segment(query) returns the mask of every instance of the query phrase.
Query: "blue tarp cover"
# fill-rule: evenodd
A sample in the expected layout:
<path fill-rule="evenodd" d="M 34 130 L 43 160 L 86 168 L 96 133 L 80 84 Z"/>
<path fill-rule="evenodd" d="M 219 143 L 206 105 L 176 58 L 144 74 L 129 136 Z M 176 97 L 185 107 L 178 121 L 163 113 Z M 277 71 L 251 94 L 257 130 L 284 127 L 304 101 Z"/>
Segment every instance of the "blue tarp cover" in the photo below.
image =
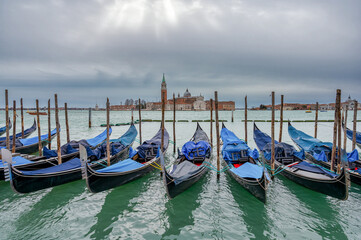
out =
<path fill-rule="evenodd" d="M 182 147 L 182 153 L 188 160 L 192 160 L 196 157 L 205 157 L 208 155 L 209 157 L 210 153 L 211 147 L 209 143 L 205 141 L 200 141 L 196 143 L 192 141 L 187 141 Z"/>
<path fill-rule="evenodd" d="M 265 147 L 269 142 L 270 144 L 272 140 L 270 136 L 264 133 L 257 128 L 255 128 L 254 131 L 254 139 L 258 147 L 261 151 L 263 151 Z M 275 140 L 275 144 L 278 144 L 277 140 L 276 142 Z"/>
<path fill-rule="evenodd" d="M 19 140 L 22 144 L 24 146 L 32 145 L 33 144 L 38 143 L 38 136 L 37 136 L 35 137 L 34 137 L 26 139 L 19 139 Z M 41 135 L 41 141 L 47 140 L 48 138 L 48 134 L 43 134 L 45 135 Z M 55 129 L 51 131 L 51 135 L 52 137 L 55 133 L 56 135 L 57 130 Z"/>
<path fill-rule="evenodd" d="M 107 137 L 107 130 L 104 130 L 102 133 L 97 136 L 93 138 L 85 140 L 89 143 L 87 144 L 91 145 L 93 147 L 95 147 L 104 141 Z M 110 136 L 112 132 L 112 128 L 110 128 L 109 130 L 109 134 Z"/>
<path fill-rule="evenodd" d="M 289 124 L 288 128 L 288 132 L 293 141 L 300 147 L 302 148 L 307 152 L 316 152 L 320 154 L 323 151 L 327 152 L 332 150 L 332 143 L 328 142 L 323 142 L 295 128 L 290 124 Z"/>
<path fill-rule="evenodd" d="M 331 153 L 333 144 L 329 142 L 323 142 L 299 130 L 298 130 L 291 125 L 289 123 L 288 130 L 289 134 L 294 141 L 303 149 L 307 152 L 309 152 L 314 156 L 316 160 L 328 162 L 327 155 L 326 153 Z M 357 159 L 358 161 L 358 153 L 356 149 L 356 152 L 352 152 L 347 154 L 347 158 L 349 162 L 353 162 Z M 352 131 L 348 130 L 351 132 L 351 137 L 352 135 Z"/>
<path fill-rule="evenodd" d="M 24 130 L 24 135 L 26 135 L 36 130 L 36 125 L 35 122 L 32 126 L 32 127 L 29 128 Z M 20 138 L 22 136 L 22 132 L 18 133 L 15 136 L 15 138 Z M 6 137 L 1 137 L 0 139 L 0 143 L 2 141 L 6 141 Z M 9 140 L 12 140 L 13 136 L 12 134 L 9 138 Z M 1 129 L 0 131 L 1 133 Z"/>
<path fill-rule="evenodd" d="M 257 179 L 262 178 L 263 174 L 264 168 L 255 164 L 254 164 L 247 162 L 237 168 L 231 168 L 230 171 L 231 171 L 239 176 L 243 178 L 253 178 Z"/>
<path fill-rule="evenodd" d="M 13 157 L 12 160 L 12 165 L 16 166 L 26 164 L 33 163 L 33 162 L 24 158 L 20 156 L 15 156 L 17 157 Z M 0 168 L 3 168 L 4 167 L 3 164 L 2 160 L 0 160 Z"/>
<path fill-rule="evenodd" d="M 127 146 L 134 142 L 134 141 L 136 137 L 138 132 L 137 131 L 135 126 L 133 125 L 130 126 L 130 127 L 124 135 L 120 138 L 120 142 L 125 146 Z"/>
<path fill-rule="evenodd" d="M 271 158 L 271 142 L 272 140 L 270 136 L 265 133 L 261 132 L 258 128 L 255 128 L 254 133 L 254 139 L 256 143 L 260 150 L 264 152 L 264 157 L 268 160 L 272 159 Z M 282 157 L 286 157 L 295 156 L 301 159 L 304 159 L 305 157 L 304 151 L 302 150 L 298 152 L 292 145 L 283 142 L 279 143 L 280 142 L 275 141 L 275 156 L 276 158 L 282 156 Z"/>
<path fill-rule="evenodd" d="M 79 158 L 75 158 L 59 165 L 57 165 L 47 168 L 31 171 L 20 171 L 25 175 L 35 175 L 48 174 L 55 173 L 68 170 L 75 169 L 79 168 L 80 170 L 81 165 L 80 160 Z"/>
<path fill-rule="evenodd" d="M 231 131 L 224 127 L 223 127 L 221 131 L 221 138 L 223 142 L 222 153 L 224 159 L 227 160 L 232 160 L 232 153 L 237 153 L 243 150 L 247 150 L 247 156 L 249 156 L 253 158 L 254 159 L 258 159 L 259 157 L 259 153 L 257 149 L 251 150 L 245 141 L 241 140 Z"/>
<path fill-rule="evenodd" d="M 346 130 L 346 134 L 349 139 L 352 140 L 353 138 L 353 131 L 347 128 Z M 361 132 L 357 132 L 356 130 L 356 142 L 360 144 L 361 144 Z"/>
<path fill-rule="evenodd" d="M 319 161 L 328 162 L 327 156 L 326 155 L 324 151 L 320 151 L 322 152 L 319 154 L 318 154 L 314 152 L 313 155 L 314 158 Z"/>
<path fill-rule="evenodd" d="M 168 174 L 172 176 L 176 185 L 181 183 L 184 181 L 190 179 L 188 178 L 196 174 L 204 168 L 196 165 L 186 160 L 178 164 L 179 165 L 175 164 L 174 163 L 172 171 Z"/>
<path fill-rule="evenodd" d="M 303 161 L 297 164 L 292 166 L 292 168 L 296 168 L 310 172 L 317 173 L 321 173 L 327 175 L 331 177 L 337 177 L 337 174 L 333 173 L 330 172 L 324 169 L 320 166 L 314 165 L 307 162 L 305 161 Z"/>
<path fill-rule="evenodd" d="M 102 173 L 120 172 L 124 172 L 140 168 L 144 166 L 144 165 L 131 159 L 127 159 L 122 161 L 121 161 L 110 166 L 96 171 Z"/>
<path fill-rule="evenodd" d="M 357 149 L 354 149 L 351 153 L 347 153 L 347 157 L 349 162 L 354 162 L 358 160 L 359 160 L 359 154 Z"/>
<path fill-rule="evenodd" d="M 160 147 L 161 143 L 161 129 L 159 129 L 159 130 L 155 136 L 152 139 L 144 141 L 137 149 L 139 157 L 144 158 L 148 157 L 146 156 L 149 150 L 153 148 L 153 149 L 157 149 L 154 151 L 158 152 L 158 147 Z M 169 142 L 169 135 L 165 128 L 164 131 L 164 143 L 163 150 L 167 149 Z"/>

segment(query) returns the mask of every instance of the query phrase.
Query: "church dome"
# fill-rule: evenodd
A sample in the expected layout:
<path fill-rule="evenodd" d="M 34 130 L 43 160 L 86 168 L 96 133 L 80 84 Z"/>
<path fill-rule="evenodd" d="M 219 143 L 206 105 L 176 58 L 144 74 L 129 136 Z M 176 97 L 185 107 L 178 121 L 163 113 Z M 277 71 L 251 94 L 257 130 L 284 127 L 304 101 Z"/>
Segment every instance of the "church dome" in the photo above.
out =
<path fill-rule="evenodd" d="M 191 97 L 191 93 L 187 90 L 189 89 L 187 87 L 186 91 L 183 96 L 186 97 Z"/>

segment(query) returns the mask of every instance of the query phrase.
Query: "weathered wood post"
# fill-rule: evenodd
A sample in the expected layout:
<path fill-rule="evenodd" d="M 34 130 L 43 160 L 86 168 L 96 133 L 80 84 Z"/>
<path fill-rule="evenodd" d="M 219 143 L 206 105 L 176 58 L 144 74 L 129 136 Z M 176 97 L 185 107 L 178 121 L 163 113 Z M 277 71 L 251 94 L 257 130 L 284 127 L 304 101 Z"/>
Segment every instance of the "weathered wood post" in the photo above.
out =
<path fill-rule="evenodd" d="M 110 166 L 110 113 L 109 109 L 110 107 L 109 98 L 107 98 L 106 107 L 106 111 L 107 117 L 106 115 L 107 121 L 107 143 L 106 141 L 107 147 L 107 165 Z"/>
<path fill-rule="evenodd" d="M 51 139 L 50 141 L 51 137 L 51 108 L 50 99 L 48 99 L 48 141 L 49 139 L 48 144 L 48 148 L 51 149 Z"/>
<path fill-rule="evenodd" d="M 210 99 L 210 138 L 211 146 L 213 149 L 213 99 Z"/>
<path fill-rule="evenodd" d="M 232 109 L 231 122 L 234 122 L 234 111 Z"/>
<path fill-rule="evenodd" d="M 141 102 L 140 97 L 138 101 L 139 109 L 139 132 L 140 144 L 142 144 L 142 131 L 141 126 L 142 122 L 141 115 Z"/>
<path fill-rule="evenodd" d="M 66 129 L 67 139 L 67 143 L 71 142 L 70 141 L 70 134 L 69 129 L 68 116 L 67 103 L 64 104 L 65 114 Z"/>
<path fill-rule="evenodd" d="M 12 152 L 15 153 L 15 147 L 16 149 L 15 143 L 16 139 L 15 135 L 16 137 L 16 102 L 14 99 L 13 104 L 13 131 L 12 146 Z"/>
<path fill-rule="evenodd" d="M 315 119 L 314 135 L 315 138 L 317 138 L 317 134 L 318 120 L 318 116 L 319 104 L 320 103 L 316 102 L 316 106 Z"/>
<path fill-rule="evenodd" d="M 39 156 L 42 156 L 42 148 L 41 135 L 40 122 L 39 107 L 39 101 L 40 100 L 36 99 L 36 106 L 37 118 L 38 134 L 38 142 Z"/>
<path fill-rule="evenodd" d="M 92 110 L 90 106 L 89 108 L 89 127 L 90 129 L 92 124 L 91 119 L 91 114 Z"/>
<path fill-rule="evenodd" d="M 348 105 L 345 106 L 344 123 L 344 142 L 343 146 L 345 147 L 343 147 L 346 151 L 347 141 L 347 136 L 346 132 L 347 126 L 348 110 Z"/>
<path fill-rule="evenodd" d="M 176 153 L 176 127 L 175 129 L 176 125 L 175 127 L 176 115 L 176 104 L 175 95 L 173 92 L 173 153 Z"/>
<path fill-rule="evenodd" d="M 248 140 L 248 129 L 247 131 L 248 124 L 247 109 L 248 108 L 247 105 L 247 96 L 245 96 L 245 113 L 244 111 L 245 115 L 245 141 L 247 144 Z"/>
<path fill-rule="evenodd" d="M 58 103 L 57 94 L 54 95 L 55 101 L 55 114 L 56 122 L 57 138 L 57 146 L 58 160 L 58 164 L 61 164 L 62 162 L 61 154 L 61 150 L 60 133 L 60 129 L 59 118 L 58 107 Z M 49 139 L 47 140 L 51 141 L 51 139 Z"/>
<path fill-rule="evenodd" d="M 338 106 L 337 108 L 338 100 L 338 94 L 336 94 L 335 109 L 334 119 L 333 136 L 333 143 L 331 157 L 331 163 L 330 170 L 333 171 L 334 171 L 334 167 L 336 158 L 336 151 L 337 139 L 337 135 L 338 119 L 338 112 L 337 114 Z"/>
<path fill-rule="evenodd" d="M 356 129 L 357 117 L 357 113 L 358 103 L 355 99 L 354 107 L 354 111 L 353 124 L 353 133 L 352 146 L 352 150 L 354 150 L 356 146 Z"/>
<path fill-rule="evenodd" d="M 215 106 L 216 124 L 216 129 L 217 147 L 217 177 L 218 181 L 220 177 L 220 145 L 219 128 L 219 122 L 218 105 L 218 93 L 219 92 L 215 91 Z"/>
<path fill-rule="evenodd" d="M 342 130 L 341 121 L 341 89 L 337 89 L 338 100 L 337 107 L 337 140 L 338 145 L 337 148 L 337 159 L 338 157 L 337 166 L 337 174 L 340 174 L 341 170 L 341 153 L 342 141 L 341 134 Z"/>
<path fill-rule="evenodd" d="M 282 138 L 283 124 L 283 111 L 284 99 L 284 95 L 281 95 L 281 99 L 280 114 L 280 129 L 279 138 L 279 142 L 282 142 Z"/>
<path fill-rule="evenodd" d="M 272 138 L 271 147 L 271 169 L 272 177 L 274 176 L 275 170 L 275 137 L 274 130 L 275 112 L 275 93 L 273 90 L 272 95 L 272 110 L 271 127 L 271 140 Z"/>
<path fill-rule="evenodd" d="M 22 134 L 22 138 L 24 138 L 24 122 L 23 107 L 23 98 L 20 99 L 21 107 L 21 124 Z"/>
<path fill-rule="evenodd" d="M 6 127 L 6 150 L 7 148 L 10 152 L 10 143 L 9 138 L 10 140 L 9 129 L 9 115 L 8 98 L 8 89 L 5 89 L 5 106 L 6 104 L 5 108 Z"/>
<path fill-rule="evenodd" d="M 162 152 L 162 154 L 164 150 L 163 145 L 164 147 L 164 138 L 165 118 L 164 114 L 165 110 L 165 101 L 166 101 L 165 99 L 166 95 L 165 97 L 165 92 L 162 91 L 162 111 L 161 128 L 161 135 L 162 133 L 161 140 L 161 145 L 160 149 Z"/>
<path fill-rule="evenodd" d="M 133 108 L 132 107 L 131 112 L 131 123 L 134 123 Z"/>

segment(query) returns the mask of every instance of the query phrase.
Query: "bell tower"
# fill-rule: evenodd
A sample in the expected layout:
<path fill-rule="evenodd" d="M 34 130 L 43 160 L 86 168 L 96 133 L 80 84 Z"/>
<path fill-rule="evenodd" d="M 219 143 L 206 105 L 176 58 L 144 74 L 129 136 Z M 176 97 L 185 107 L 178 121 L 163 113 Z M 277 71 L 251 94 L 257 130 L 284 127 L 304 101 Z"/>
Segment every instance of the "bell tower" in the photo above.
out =
<path fill-rule="evenodd" d="M 163 77 L 161 85 L 161 97 L 162 101 L 164 96 L 165 100 L 164 98 L 165 101 L 165 104 L 167 104 L 167 87 L 166 85 L 164 73 L 163 72 Z"/>

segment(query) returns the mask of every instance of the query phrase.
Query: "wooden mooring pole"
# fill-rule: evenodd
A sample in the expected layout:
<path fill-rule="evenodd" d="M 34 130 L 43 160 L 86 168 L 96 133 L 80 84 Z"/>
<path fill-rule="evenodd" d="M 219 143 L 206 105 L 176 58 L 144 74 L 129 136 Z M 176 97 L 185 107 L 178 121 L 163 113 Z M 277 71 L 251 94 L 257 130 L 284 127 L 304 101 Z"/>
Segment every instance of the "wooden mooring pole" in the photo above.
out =
<path fill-rule="evenodd" d="M 38 142 L 39 156 L 42 156 L 42 148 L 41 135 L 40 122 L 39 107 L 39 101 L 40 100 L 36 99 L 36 105 L 37 119 L 38 135 Z"/>
<path fill-rule="evenodd" d="M 211 97 L 210 102 L 210 136 L 211 146 L 213 149 L 213 100 Z"/>
<path fill-rule="evenodd" d="M 245 115 L 245 141 L 247 144 L 248 140 L 248 131 L 247 129 L 248 125 L 247 108 L 248 108 L 247 105 L 247 96 L 245 96 L 245 113 L 244 111 Z"/>
<path fill-rule="evenodd" d="M 334 167 L 336 159 L 336 155 L 337 139 L 337 135 L 338 119 L 338 114 L 337 112 L 338 108 L 337 103 L 338 105 L 338 94 L 336 94 L 335 109 L 334 118 L 335 118 L 334 122 L 333 133 L 333 143 L 331 157 L 331 163 L 330 170 L 333 171 L 334 171 Z"/>
<path fill-rule="evenodd" d="M 316 102 L 316 106 L 315 119 L 314 133 L 314 137 L 317 138 L 317 134 L 318 122 L 318 116 L 319 104 L 320 103 Z"/>
<path fill-rule="evenodd" d="M 110 108 L 109 98 L 107 98 L 106 106 L 106 110 L 107 126 L 107 138 L 106 142 L 107 146 L 107 165 L 110 166 L 110 115 L 109 111 L 110 112 L 109 108 Z"/>
<path fill-rule="evenodd" d="M 348 110 L 348 106 L 346 105 L 344 109 L 345 109 L 344 120 L 344 140 L 343 149 L 347 150 L 346 149 L 347 143 L 347 136 L 346 132 L 347 126 Z"/>
<path fill-rule="evenodd" d="M 284 95 L 281 95 L 281 99 L 280 114 L 280 127 L 279 138 L 279 142 L 282 142 L 282 138 L 283 124 L 283 111 L 284 99 Z"/>
<path fill-rule="evenodd" d="M 48 101 L 48 141 L 49 139 L 48 144 L 48 148 L 51 149 L 51 139 L 50 141 L 51 137 L 51 103 L 49 98 Z"/>
<path fill-rule="evenodd" d="M 358 103 L 359 102 L 355 101 L 354 106 L 354 110 L 353 125 L 353 132 L 352 147 L 352 152 L 355 149 L 356 145 L 356 129 L 357 117 L 357 113 Z"/>
<path fill-rule="evenodd" d="M 231 122 L 234 122 L 234 111 L 232 109 L 232 111 L 231 114 L 232 112 L 231 118 Z"/>
<path fill-rule="evenodd" d="M 337 105 L 337 143 L 338 143 L 337 148 L 337 174 L 340 174 L 341 170 L 341 153 L 342 141 L 341 134 L 342 130 L 341 121 L 341 89 L 337 89 L 338 100 Z"/>
<path fill-rule="evenodd" d="M 218 105 L 218 93 L 219 92 L 215 91 L 215 107 L 216 125 L 216 129 L 217 147 L 217 177 L 218 181 L 220 177 L 220 145 L 219 128 L 219 122 Z"/>
<path fill-rule="evenodd" d="M 13 136 L 12 141 L 13 139 L 12 144 L 12 152 L 15 153 L 15 149 L 16 147 L 15 145 L 16 139 L 15 135 L 16 137 L 16 102 L 14 99 L 13 104 Z"/>
<path fill-rule="evenodd" d="M 176 153 L 176 127 L 175 123 L 176 119 L 176 104 L 175 95 L 173 92 L 173 153 Z"/>
<path fill-rule="evenodd" d="M 70 141 L 70 136 L 69 127 L 68 116 L 67 103 L 64 104 L 65 114 L 66 129 L 67 139 L 67 143 L 71 142 Z"/>
<path fill-rule="evenodd" d="M 138 101 L 139 109 L 139 132 L 140 144 L 142 144 L 142 130 L 141 126 L 142 128 L 141 124 L 142 126 L 141 110 L 141 102 L 140 97 Z"/>
<path fill-rule="evenodd" d="M 166 95 L 165 97 L 165 92 L 162 91 L 162 99 L 161 97 L 162 101 L 162 108 L 161 125 L 161 145 L 160 149 L 162 152 L 163 154 L 164 148 L 164 138 L 165 118 L 164 114 L 165 110 L 165 103 L 166 99 L 165 101 Z"/>
<path fill-rule="evenodd" d="M 5 109 L 6 113 L 5 111 L 6 127 L 6 150 L 7 148 L 10 152 L 10 143 L 9 126 L 10 128 L 9 123 L 9 115 L 8 98 L 8 91 L 9 90 L 5 89 Z"/>
<path fill-rule="evenodd" d="M 134 123 L 134 120 L 133 109 L 131 109 L 131 123 Z"/>
<path fill-rule="evenodd" d="M 21 109 L 21 124 L 22 134 L 22 138 L 24 138 L 24 122 L 23 107 L 23 98 L 20 99 Z"/>
<path fill-rule="evenodd" d="M 61 150 L 60 133 L 60 129 L 59 118 L 58 107 L 58 103 L 57 94 L 54 95 L 55 101 L 55 115 L 57 135 L 57 146 L 58 160 L 58 164 L 61 164 L 62 162 L 61 154 Z M 50 141 L 51 141 L 51 139 L 47 139 Z"/>
<path fill-rule="evenodd" d="M 272 110 L 271 127 L 271 140 L 272 138 L 271 147 L 271 169 L 272 177 L 274 176 L 275 170 L 275 133 L 274 129 L 275 113 L 275 92 L 272 92 Z"/>
<path fill-rule="evenodd" d="M 92 122 L 91 121 L 91 117 L 92 111 L 91 107 L 89 107 L 89 128 L 91 128 Z"/>

